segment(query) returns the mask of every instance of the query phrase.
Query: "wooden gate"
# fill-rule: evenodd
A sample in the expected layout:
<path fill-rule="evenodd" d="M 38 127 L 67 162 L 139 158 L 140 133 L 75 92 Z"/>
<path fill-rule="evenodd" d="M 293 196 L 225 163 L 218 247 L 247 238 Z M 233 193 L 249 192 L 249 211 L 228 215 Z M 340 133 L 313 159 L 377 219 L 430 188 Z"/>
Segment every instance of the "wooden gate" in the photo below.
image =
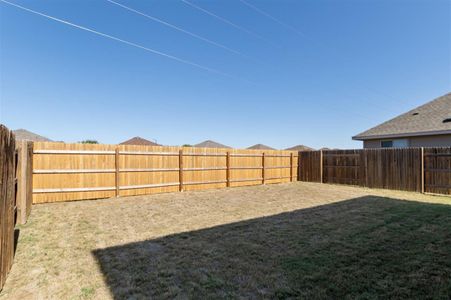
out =
<path fill-rule="evenodd" d="M 451 148 L 424 148 L 424 191 L 428 193 L 441 194 L 451 194 Z"/>
<path fill-rule="evenodd" d="M 324 151 L 322 155 L 323 157 L 323 183 L 328 183 L 354 185 L 364 186 L 365 182 L 365 178 L 364 157 L 362 157 L 363 151 L 361 150 L 332 150 L 328 151 Z"/>

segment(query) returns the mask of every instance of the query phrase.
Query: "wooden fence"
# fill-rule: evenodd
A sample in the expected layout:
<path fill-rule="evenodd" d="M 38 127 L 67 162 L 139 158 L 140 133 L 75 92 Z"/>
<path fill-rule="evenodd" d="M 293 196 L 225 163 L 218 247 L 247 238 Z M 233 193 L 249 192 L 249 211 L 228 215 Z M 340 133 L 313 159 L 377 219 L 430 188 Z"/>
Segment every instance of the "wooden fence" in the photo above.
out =
<path fill-rule="evenodd" d="M 0 290 L 2 289 L 9 271 L 12 265 L 14 253 L 14 239 L 15 217 L 16 210 L 15 201 L 16 179 L 16 159 L 15 140 L 13 134 L 4 126 L 0 124 Z"/>
<path fill-rule="evenodd" d="M 374 149 L 352 150 L 336 150 L 305 152 L 299 152 L 299 180 L 304 181 L 354 185 L 375 188 L 421 192 L 437 194 L 451 194 L 451 148 L 398 148 L 394 149 Z"/>
<path fill-rule="evenodd" d="M 33 203 L 38 203 L 137 195 L 177 191 L 184 191 L 286 182 L 297 180 L 298 160 L 298 153 L 291 151 L 271 151 L 208 148 L 112 145 L 72 144 L 41 142 L 36 142 L 33 148 Z"/>
<path fill-rule="evenodd" d="M 438 194 L 451 194 L 451 148 L 397 148 L 393 149 L 371 149 L 349 150 L 335 150 L 304 152 L 299 152 L 299 180 L 304 181 L 354 185 L 366 187 L 431 193 Z"/>

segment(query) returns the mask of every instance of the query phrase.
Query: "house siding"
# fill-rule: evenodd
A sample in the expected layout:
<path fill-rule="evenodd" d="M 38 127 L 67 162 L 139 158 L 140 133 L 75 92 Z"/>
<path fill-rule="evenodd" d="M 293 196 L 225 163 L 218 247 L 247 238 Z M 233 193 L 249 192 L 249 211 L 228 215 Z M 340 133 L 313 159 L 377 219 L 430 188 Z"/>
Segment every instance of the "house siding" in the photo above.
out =
<path fill-rule="evenodd" d="M 409 138 L 411 147 L 451 147 L 451 135 L 438 135 L 434 136 L 421 136 Z"/>
<path fill-rule="evenodd" d="M 451 147 L 451 134 L 449 135 L 441 135 L 423 136 L 407 137 L 408 141 L 409 147 Z M 362 143 L 364 148 L 381 148 L 381 140 L 392 140 L 390 139 L 377 139 L 373 140 L 366 140 Z"/>

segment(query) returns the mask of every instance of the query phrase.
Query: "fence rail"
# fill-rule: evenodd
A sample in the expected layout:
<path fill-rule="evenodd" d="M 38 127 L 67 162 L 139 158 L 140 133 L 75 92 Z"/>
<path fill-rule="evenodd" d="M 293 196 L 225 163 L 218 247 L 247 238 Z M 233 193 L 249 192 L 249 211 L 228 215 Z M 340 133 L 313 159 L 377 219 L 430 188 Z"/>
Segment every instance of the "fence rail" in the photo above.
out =
<path fill-rule="evenodd" d="M 187 190 L 196 190 L 293 181 L 297 179 L 297 163 L 298 153 L 289 151 L 268 151 L 180 147 L 156 147 L 121 145 L 97 145 L 38 142 L 34 144 L 33 189 L 33 203 L 51 202 L 134 195 Z"/>
<path fill-rule="evenodd" d="M 299 152 L 299 180 L 304 181 L 354 185 L 366 187 L 431 193 L 438 194 L 451 194 L 451 148 L 398 148 L 394 149 L 370 149 L 348 150 L 335 150 L 304 152 Z"/>

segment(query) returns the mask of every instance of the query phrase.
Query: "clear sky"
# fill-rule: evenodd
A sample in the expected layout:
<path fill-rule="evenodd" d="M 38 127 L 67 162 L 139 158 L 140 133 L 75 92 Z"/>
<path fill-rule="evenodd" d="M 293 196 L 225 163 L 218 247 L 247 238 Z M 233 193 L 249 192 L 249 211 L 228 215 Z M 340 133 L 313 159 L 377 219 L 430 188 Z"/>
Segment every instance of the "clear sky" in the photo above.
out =
<path fill-rule="evenodd" d="M 176 26 L 181 30 L 174 29 L 105 0 L 40 0 L 7 0 L 13 3 L 144 47 L 148 50 L 66 25 L 0 2 L 1 49 L 0 58 L 0 120 L 11 129 L 24 128 L 55 140 L 73 142 L 85 139 L 95 139 L 103 143 L 117 143 L 134 136 L 154 139 L 165 145 L 193 144 L 210 139 L 235 147 L 245 147 L 261 142 L 279 149 L 301 144 L 316 147 L 360 148 L 362 143 L 351 140 L 351 136 L 434 98 L 451 91 L 451 0 L 245 0 L 191 0 L 187 3 L 179 0 L 113 0 L 118 3 Z M 150 52 L 150 48 L 200 66 L 195 66 Z M 219 16 L 222 20 L 206 13 L 199 8 Z"/>

